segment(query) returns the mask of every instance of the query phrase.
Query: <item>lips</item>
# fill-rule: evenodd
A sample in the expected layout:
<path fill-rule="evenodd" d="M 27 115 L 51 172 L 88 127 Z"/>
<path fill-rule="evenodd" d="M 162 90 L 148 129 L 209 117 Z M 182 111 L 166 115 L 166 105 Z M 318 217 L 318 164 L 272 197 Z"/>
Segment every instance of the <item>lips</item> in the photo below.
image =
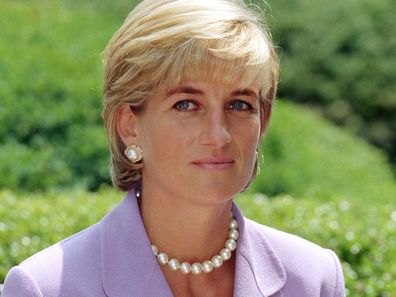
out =
<path fill-rule="evenodd" d="M 210 157 L 212 158 L 207 158 L 193 161 L 192 164 L 199 167 L 203 169 L 218 170 L 223 170 L 228 169 L 232 167 L 235 161 L 231 158 L 225 157 Z"/>

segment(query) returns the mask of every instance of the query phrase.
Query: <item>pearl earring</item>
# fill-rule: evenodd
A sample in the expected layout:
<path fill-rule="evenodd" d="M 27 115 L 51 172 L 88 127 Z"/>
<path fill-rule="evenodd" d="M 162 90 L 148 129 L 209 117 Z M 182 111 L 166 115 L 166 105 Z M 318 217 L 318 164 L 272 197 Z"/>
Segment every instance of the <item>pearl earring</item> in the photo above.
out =
<path fill-rule="evenodd" d="M 133 146 L 126 148 L 124 152 L 126 156 L 132 163 L 136 163 L 142 160 L 143 157 L 142 150 L 139 146 L 135 145 L 131 145 Z"/>
<path fill-rule="evenodd" d="M 257 169 L 256 174 L 258 175 L 260 174 L 260 155 L 258 149 L 257 149 L 255 153 L 256 165 L 257 168 L 256 171 Z M 263 157 L 263 155 L 261 155 L 262 159 Z"/>

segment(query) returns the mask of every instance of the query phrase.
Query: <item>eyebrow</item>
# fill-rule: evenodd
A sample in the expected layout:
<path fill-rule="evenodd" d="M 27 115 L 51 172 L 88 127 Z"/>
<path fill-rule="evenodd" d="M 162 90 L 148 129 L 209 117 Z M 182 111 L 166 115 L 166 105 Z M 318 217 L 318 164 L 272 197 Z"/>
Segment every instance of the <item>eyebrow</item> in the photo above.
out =
<path fill-rule="evenodd" d="M 191 87 L 187 86 L 183 86 L 185 87 L 174 88 L 176 89 L 170 90 L 167 94 L 167 96 L 169 96 L 180 93 L 189 94 L 196 94 L 200 95 L 204 94 L 204 92 L 198 89 Z"/>
<path fill-rule="evenodd" d="M 247 96 L 251 97 L 258 98 L 258 96 L 253 90 L 249 89 L 244 89 L 240 90 L 237 90 L 231 93 L 233 94 L 230 95 L 235 96 Z"/>
<path fill-rule="evenodd" d="M 170 90 L 167 94 L 167 96 L 171 96 L 171 95 L 184 93 L 185 94 L 202 95 L 205 93 L 204 92 L 200 90 L 193 87 L 188 86 L 185 86 L 177 88 Z M 231 93 L 231 96 L 247 96 L 251 97 L 258 98 L 258 95 L 253 90 L 249 89 L 245 88 L 247 89 L 236 90 Z"/>

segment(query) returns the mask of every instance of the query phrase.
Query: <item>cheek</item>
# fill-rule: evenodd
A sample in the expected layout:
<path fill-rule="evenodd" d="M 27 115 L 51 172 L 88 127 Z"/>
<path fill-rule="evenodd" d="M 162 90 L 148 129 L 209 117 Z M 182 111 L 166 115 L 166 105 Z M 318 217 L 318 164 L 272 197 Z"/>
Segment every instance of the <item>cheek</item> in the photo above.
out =
<path fill-rule="evenodd" d="M 256 150 L 258 147 L 260 139 L 260 126 L 257 122 L 253 122 L 248 126 L 240 127 L 238 134 L 238 141 L 239 151 L 241 155 L 242 160 L 241 164 L 242 168 L 241 174 L 249 180 L 253 171 L 256 160 Z"/>
<path fill-rule="evenodd" d="M 247 153 L 248 154 L 254 153 L 259 144 L 260 136 L 260 123 L 257 119 L 257 121 L 249 121 L 249 123 L 245 123 L 244 125 L 236 125 L 234 129 L 234 135 L 235 141 L 239 142 L 239 145 L 242 146 L 243 151 Z"/>
<path fill-rule="evenodd" d="M 151 161 L 157 163 L 157 164 L 162 163 L 169 161 L 171 162 L 181 158 L 182 157 L 180 153 L 186 145 L 186 136 L 190 133 L 181 127 L 162 121 L 164 122 L 158 123 L 151 123 L 144 128 L 145 136 L 143 141 L 144 149 L 146 152 L 146 161 L 151 163 Z"/>

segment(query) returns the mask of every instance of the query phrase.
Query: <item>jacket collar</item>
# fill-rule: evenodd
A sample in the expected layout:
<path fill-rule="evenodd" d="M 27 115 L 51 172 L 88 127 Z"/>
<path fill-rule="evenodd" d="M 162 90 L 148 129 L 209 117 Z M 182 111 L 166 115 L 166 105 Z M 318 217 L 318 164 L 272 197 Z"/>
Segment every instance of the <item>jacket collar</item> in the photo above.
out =
<path fill-rule="evenodd" d="M 101 223 L 102 236 L 101 240 L 102 282 L 104 289 L 108 297 L 133 296 L 159 296 L 158 292 L 165 297 L 169 297 L 173 296 L 169 287 L 152 252 L 149 239 L 145 230 L 134 191 L 130 191 L 122 202 L 105 217 Z M 156 289 L 157 294 L 146 293 L 154 288 Z"/>
<path fill-rule="evenodd" d="M 264 297 L 271 296 L 282 289 L 286 282 L 286 273 L 278 257 L 263 233 L 263 227 L 256 223 L 244 217 L 235 202 L 233 205 L 233 212 L 239 224 L 240 237 L 238 243 L 236 258 L 236 263 L 234 293 L 234 297 L 242 297 L 246 296 L 253 297 Z"/>
<path fill-rule="evenodd" d="M 172 293 L 155 257 L 152 253 L 149 240 L 142 221 L 136 197 L 134 191 L 130 191 L 122 202 L 101 220 L 101 271 L 103 287 L 108 297 L 125 296 L 156 296 L 171 297 Z M 266 297 L 272 295 L 281 289 L 286 282 L 286 274 L 278 258 L 256 223 L 244 218 L 234 202 L 233 211 L 239 223 L 240 236 L 236 253 L 236 264 L 234 297 Z"/>

